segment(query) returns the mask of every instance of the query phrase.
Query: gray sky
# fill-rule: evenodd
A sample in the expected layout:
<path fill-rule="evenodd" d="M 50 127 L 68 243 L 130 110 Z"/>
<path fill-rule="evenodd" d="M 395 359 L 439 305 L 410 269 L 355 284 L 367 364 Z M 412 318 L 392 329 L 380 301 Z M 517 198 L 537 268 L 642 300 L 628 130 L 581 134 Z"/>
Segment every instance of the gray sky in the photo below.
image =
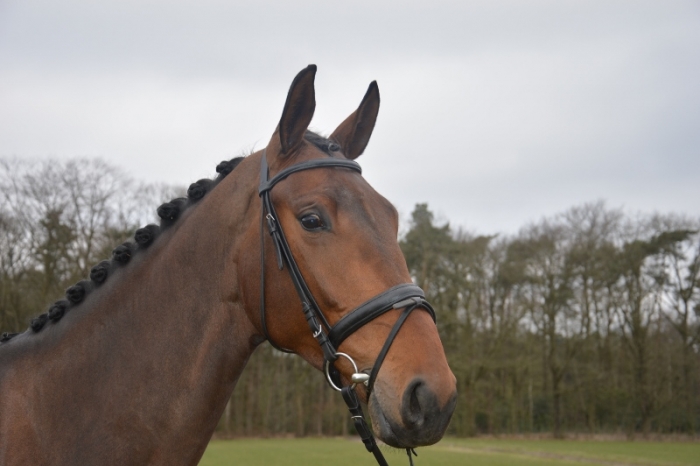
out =
<path fill-rule="evenodd" d="M 184 185 L 214 173 L 215 163 L 266 144 L 278 121 L 290 82 L 309 63 L 317 64 L 317 111 L 311 127 L 327 135 L 357 106 L 371 80 L 377 79 L 383 101 L 373 139 L 360 161 L 370 182 L 408 217 L 415 202 L 427 202 L 440 218 L 479 233 L 513 232 L 526 223 L 582 203 L 605 199 L 609 206 L 635 211 L 680 212 L 700 217 L 700 2 L 696 1 L 412 1 L 162 1 L 140 0 L 60 1 L 0 0 L 0 156 L 21 157 L 102 157 L 140 179 Z"/>

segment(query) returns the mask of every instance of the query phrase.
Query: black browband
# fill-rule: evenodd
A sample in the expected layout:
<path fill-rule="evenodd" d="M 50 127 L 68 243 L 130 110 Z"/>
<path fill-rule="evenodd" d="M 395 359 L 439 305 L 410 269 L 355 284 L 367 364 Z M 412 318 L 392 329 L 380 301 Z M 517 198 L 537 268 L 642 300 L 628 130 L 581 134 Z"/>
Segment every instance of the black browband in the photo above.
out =
<path fill-rule="evenodd" d="M 267 329 L 265 311 L 264 235 L 263 234 L 265 221 L 275 246 L 278 267 L 281 271 L 286 263 L 293 283 L 301 301 L 303 311 L 313 335 L 323 350 L 325 360 L 330 364 L 338 359 L 337 349 L 347 337 L 372 320 L 393 309 L 404 309 L 391 330 L 377 358 L 365 385 L 368 399 L 383 361 L 400 328 L 413 310 L 420 307 L 428 311 L 434 322 L 436 319 L 435 312 L 426 300 L 422 289 L 411 283 L 397 285 L 368 300 L 340 319 L 335 325 L 331 327 L 312 295 L 295 261 L 277 216 L 271 197 L 271 190 L 278 182 L 299 171 L 320 168 L 345 168 L 361 173 L 361 166 L 353 160 L 331 158 L 315 159 L 299 163 L 286 168 L 270 179 L 265 150 L 261 159 L 259 194 L 262 200 L 261 219 L 261 275 L 260 310 L 261 326 L 265 337 L 276 349 L 286 352 L 291 351 L 280 347 L 272 340 Z M 381 466 L 388 466 L 380 451 L 364 418 L 353 384 L 340 389 L 350 410 L 357 429 L 368 451 L 372 452 Z M 340 375 L 332 363 L 330 377 L 334 379 L 335 384 L 340 385 Z M 406 450 L 412 465 L 411 450 Z"/>

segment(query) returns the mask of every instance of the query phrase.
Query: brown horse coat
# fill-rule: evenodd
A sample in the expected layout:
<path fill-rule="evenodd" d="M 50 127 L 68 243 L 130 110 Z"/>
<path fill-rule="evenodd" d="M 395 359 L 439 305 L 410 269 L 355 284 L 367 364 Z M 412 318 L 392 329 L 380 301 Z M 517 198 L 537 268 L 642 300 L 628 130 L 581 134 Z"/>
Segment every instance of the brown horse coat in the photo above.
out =
<path fill-rule="evenodd" d="M 263 341 L 259 313 L 260 285 L 260 202 L 257 191 L 261 151 L 244 159 L 233 172 L 219 182 L 202 188 L 211 191 L 186 210 L 144 252 L 134 252 L 129 263 L 111 272 L 110 277 L 56 322 L 48 322 L 40 332 L 27 331 L 0 345 L 0 465 L 197 465 L 250 354 Z M 294 174 L 277 185 L 272 197 L 294 255 L 316 299 L 331 323 L 367 299 L 392 286 L 412 280 L 396 240 L 397 220 L 396 210 L 358 174 L 344 169 L 322 169 Z M 407 320 L 384 362 L 369 402 L 375 432 L 381 440 L 398 447 L 410 447 L 437 442 L 447 426 L 456 398 L 454 375 L 449 370 L 435 326 L 426 312 L 414 312 Z M 329 155 L 317 142 L 326 140 L 306 133 L 315 107 L 314 88 L 315 65 L 298 74 L 290 89 L 280 123 L 266 149 L 271 175 L 293 163 Z M 305 322 L 289 276 L 271 260 L 265 264 L 267 323 L 272 340 L 292 350 L 320 369 L 323 357 Z M 355 159 L 365 150 L 379 109 L 379 91 L 373 82 L 358 110 L 339 126 L 329 139 L 342 149 L 334 155 Z M 400 310 L 382 315 L 349 337 L 339 349 L 352 355 L 362 370 L 370 368 Z M 324 227 L 311 231 L 302 226 L 301 218 L 316 215 Z M 337 363 L 346 380 L 351 372 L 348 363 Z M 269 258 L 275 255 L 267 234 L 264 247 Z"/>

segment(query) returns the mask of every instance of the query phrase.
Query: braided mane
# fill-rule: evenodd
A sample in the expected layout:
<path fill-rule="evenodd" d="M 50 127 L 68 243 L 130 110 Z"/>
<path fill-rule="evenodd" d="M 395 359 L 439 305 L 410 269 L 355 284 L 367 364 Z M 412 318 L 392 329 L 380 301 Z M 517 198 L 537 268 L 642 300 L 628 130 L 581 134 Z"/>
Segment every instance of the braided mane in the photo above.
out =
<path fill-rule="evenodd" d="M 93 266 L 89 274 L 89 278 L 80 281 L 66 290 L 65 297 L 51 304 L 45 312 L 30 321 L 29 329 L 34 333 L 38 333 L 50 322 L 55 324 L 61 320 L 64 315 L 76 306 L 80 305 L 89 294 L 104 284 L 115 270 L 128 264 L 133 256 L 146 249 L 155 241 L 161 232 L 175 224 L 184 211 L 196 204 L 235 168 L 245 157 L 237 157 L 227 161 L 223 161 L 217 165 L 216 170 L 218 174 L 215 179 L 201 179 L 190 185 L 187 191 L 187 197 L 176 198 L 157 207 L 157 213 L 160 218 L 160 225 L 150 224 L 136 230 L 132 241 L 128 241 L 118 246 L 113 250 L 111 259 L 102 261 Z M 311 131 L 307 131 L 304 136 L 305 140 L 329 155 L 340 149 L 336 142 Z M 7 342 L 19 333 L 4 333 L 0 334 L 0 345 Z"/>
<path fill-rule="evenodd" d="M 237 157 L 227 161 L 223 161 L 217 165 L 216 169 L 218 176 L 214 179 L 202 179 L 190 185 L 187 191 L 187 197 L 177 198 L 158 206 L 157 213 L 160 218 L 160 225 L 152 224 L 147 225 L 137 230 L 134 235 L 133 241 L 128 241 L 116 247 L 112 252 L 112 259 L 104 260 L 92 267 L 88 279 L 82 280 L 67 289 L 65 293 L 65 299 L 61 299 L 50 305 L 47 311 L 31 320 L 29 328 L 33 333 L 39 333 L 49 322 L 58 323 L 64 315 L 72 309 L 82 303 L 89 294 L 104 284 L 114 271 L 118 268 L 126 266 L 134 255 L 148 248 L 157 238 L 162 231 L 170 227 L 177 221 L 184 211 L 196 204 L 235 168 L 245 157 Z M 0 336 L 0 344 L 7 342 L 19 333 L 4 333 Z"/>

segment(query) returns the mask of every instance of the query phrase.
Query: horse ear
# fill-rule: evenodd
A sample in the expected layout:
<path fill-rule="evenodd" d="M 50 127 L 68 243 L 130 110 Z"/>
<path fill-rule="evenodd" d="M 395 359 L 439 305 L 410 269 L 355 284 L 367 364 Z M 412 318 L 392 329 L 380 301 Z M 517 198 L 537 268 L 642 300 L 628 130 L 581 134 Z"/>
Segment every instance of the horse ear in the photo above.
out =
<path fill-rule="evenodd" d="M 362 154 L 368 143 L 377 119 L 380 102 L 379 90 L 375 80 L 370 85 L 364 97 L 357 110 L 353 113 L 342 123 L 338 127 L 329 138 L 340 144 L 346 157 L 353 160 Z"/>
<path fill-rule="evenodd" d="M 314 114 L 315 108 L 315 95 L 314 82 L 315 74 L 317 69 L 316 65 L 310 65 L 298 73 L 291 84 L 279 124 L 278 129 L 282 154 L 288 154 L 301 142 Z"/>

